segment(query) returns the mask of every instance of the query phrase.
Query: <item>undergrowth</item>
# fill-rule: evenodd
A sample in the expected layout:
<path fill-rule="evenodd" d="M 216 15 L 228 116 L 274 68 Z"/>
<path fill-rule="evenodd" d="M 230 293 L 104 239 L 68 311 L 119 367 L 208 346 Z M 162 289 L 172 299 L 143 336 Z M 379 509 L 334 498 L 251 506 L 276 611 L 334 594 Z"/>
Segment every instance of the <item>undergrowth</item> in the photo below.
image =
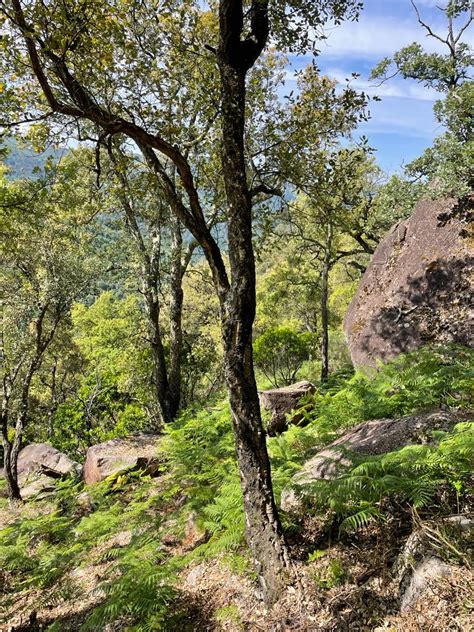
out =
<path fill-rule="evenodd" d="M 73 479 L 57 483 L 53 510 L 46 514 L 37 500 L 38 516 L 23 515 L 0 532 L 0 569 L 4 587 L 0 599 L 6 608 L 20 596 L 41 588 L 49 605 L 62 596 L 77 594 L 71 572 L 95 564 L 105 564 L 104 574 L 97 587 L 97 601 L 82 627 L 86 630 L 101 630 L 109 622 L 120 621 L 130 630 L 180 629 L 180 611 L 175 612 L 175 603 L 179 601 L 178 574 L 192 559 L 218 556 L 235 571 L 253 575 L 244 537 L 245 524 L 229 407 L 224 402 L 207 411 L 183 413 L 177 421 L 167 426 L 160 442 L 160 457 L 166 461 L 166 473 L 157 481 L 136 472 L 118 475 L 88 489 Z M 293 426 L 283 435 L 268 439 L 276 500 L 306 459 L 349 427 L 371 418 L 393 417 L 438 407 L 466 409 L 472 406 L 473 352 L 459 347 L 434 350 L 426 349 L 398 358 L 375 373 L 337 374 L 328 383 L 317 385 L 316 393 L 302 403 L 307 427 Z M 436 433 L 433 444 L 407 447 L 386 455 L 356 460 L 352 468 L 336 481 L 322 481 L 311 489 L 313 511 L 337 516 L 342 530 L 362 528 L 372 519 L 386 519 L 389 507 L 428 508 L 432 511 L 462 510 L 470 491 L 470 476 L 474 446 L 474 423 L 458 424 L 451 433 Z M 181 538 L 191 515 L 206 536 L 192 551 L 169 555 L 160 538 L 171 530 Z M 114 536 L 127 531 L 129 538 L 125 543 L 114 545 Z M 61 630 L 60 623 L 51 625 L 50 630 Z"/>
<path fill-rule="evenodd" d="M 411 445 L 383 455 L 362 458 L 358 457 L 348 471 L 333 481 L 322 480 L 312 484 L 310 490 L 313 507 L 322 512 L 330 509 L 341 519 L 340 530 L 349 530 L 362 528 L 373 519 L 384 520 L 387 516 L 387 500 L 395 501 L 399 507 L 420 509 L 429 507 L 431 513 L 447 514 L 453 511 L 460 512 L 468 506 L 473 491 L 472 482 L 474 447 L 474 423 L 463 422 L 456 425 L 452 432 L 434 432 L 436 443 L 427 445 Z"/>
<path fill-rule="evenodd" d="M 72 599 L 80 597 L 80 590 L 75 586 L 71 572 L 95 564 L 107 563 L 103 578 L 96 588 L 99 604 L 94 607 L 81 628 L 85 630 L 102 630 L 104 624 L 125 618 L 129 630 L 148 630 L 165 629 L 161 623 L 169 616 L 169 606 L 175 595 L 174 586 L 179 560 L 168 563 L 163 561 L 158 534 L 162 519 L 159 510 L 161 499 L 154 489 L 151 479 L 136 472 L 110 478 L 106 481 L 88 489 L 85 499 L 82 484 L 71 480 L 59 482 L 55 494 L 56 510 L 27 519 L 20 518 L 0 532 L 0 567 L 7 575 L 7 590 L 2 600 L 5 610 L 23 593 L 25 599 L 30 589 L 43 589 L 44 603 L 37 603 L 36 607 L 56 604 L 63 598 Z M 130 535 L 128 544 L 115 545 L 112 537 L 125 532 Z M 62 630 L 60 622 L 50 625 L 50 631 Z M 41 512 L 41 501 L 37 510 Z"/>
<path fill-rule="evenodd" d="M 438 408 L 461 409 L 472 409 L 474 397 L 474 350 L 457 345 L 435 348 L 425 347 L 411 353 L 403 355 L 380 367 L 377 371 L 357 371 L 347 378 L 347 373 L 336 375 L 326 384 L 317 385 L 315 393 L 305 397 L 298 410 L 302 415 L 304 428 L 295 427 L 285 434 L 286 440 L 297 444 L 299 453 L 305 455 L 313 448 L 326 445 L 336 438 L 344 430 L 371 419 L 393 418 Z"/>

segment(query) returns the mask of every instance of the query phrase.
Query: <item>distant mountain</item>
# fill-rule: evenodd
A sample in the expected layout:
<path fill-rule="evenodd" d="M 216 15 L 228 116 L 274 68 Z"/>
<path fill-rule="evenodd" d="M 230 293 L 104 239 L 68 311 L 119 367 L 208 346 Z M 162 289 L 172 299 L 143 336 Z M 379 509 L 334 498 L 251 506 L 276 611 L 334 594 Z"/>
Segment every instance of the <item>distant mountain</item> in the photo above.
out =
<path fill-rule="evenodd" d="M 19 146 L 17 142 L 13 139 L 8 139 L 4 145 L 8 148 L 8 153 L 4 161 L 9 169 L 8 179 L 37 178 L 40 174 L 48 158 L 52 157 L 53 159 L 58 160 L 63 156 L 67 149 L 54 149 L 50 148 L 42 153 L 38 153 L 31 149 Z"/>

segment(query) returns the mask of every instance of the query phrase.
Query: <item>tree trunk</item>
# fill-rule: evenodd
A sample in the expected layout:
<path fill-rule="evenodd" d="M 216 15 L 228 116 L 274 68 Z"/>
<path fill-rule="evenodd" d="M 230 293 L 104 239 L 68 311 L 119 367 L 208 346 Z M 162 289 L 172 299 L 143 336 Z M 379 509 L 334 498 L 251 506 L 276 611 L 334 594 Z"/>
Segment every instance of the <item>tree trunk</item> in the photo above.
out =
<path fill-rule="evenodd" d="M 328 286 L 329 266 L 325 260 L 323 267 L 321 278 L 321 381 L 327 381 L 329 374 L 329 351 L 328 300 Z"/>
<path fill-rule="evenodd" d="M 117 156 L 124 160 L 124 155 L 118 146 L 114 150 L 110 147 L 108 152 L 115 169 L 116 175 L 121 185 L 119 195 L 126 219 L 126 227 L 137 248 L 141 260 L 142 292 L 145 299 L 145 306 L 153 370 L 152 381 L 155 395 L 154 410 L 152 414 L 152 422 L 157 427 L 174 419 L 179 408 L 181 379 L 180 368 L 182 335 L 181 330 L 182 295 L 181 258 L 181 234 L 178 223 L 179 238 L 173 233 L 173 250 L 171 268 L 171 324 L 170 367 L 169 372 L 166 360 L 160 321 L 161 309 L 160 293 L 161 275 L 161 234 L 162 226 L 157 212 L 157 221 L 152 230 L 151 244 L 147 246 L 137 218 L 134 199 L 125 170 L 118 162 Z M 179 282 L 174 281 L 179 273 Z"/>
<path fill-rule="evenodd" d="M 18 458 L 28 413 L 29 392 L 32 378 L 35 371 L 39 365 L 39 355 L 31 363 L 28 371 L 22 383 L 20 404 L 15 429 L 13 441 L 10 441 L 8 437 L 8 423 L 7 402 L 2 413 L 2 442 L 4 450 L 4 468 L 8 495 L 10 500 L 21 500 L 21 496 L 18 481 L 18 475 L 17 470 Z"/>
<path fill-rule="evenodd" d="M 172 421 L 168 397 L 169 391 L 167 371 L 165 355 L 160 326 L 160 305 L 157 290 L 152 285 L 149 278 L 145 278 L 144 283 L 144 291 L 146 303 L 146 311 L 148 319 L 148 327 L 153 369 L 153 383 L 158 411 L 157 425 Z"/>
<path fill-rule="evenodd" d="M 329 318 L 328 309 L 329 287 L 329 275 L 331 267 L 332 226 L 330 222 L 327 227 L 326 244 L 326 249 L 324 255 L 323 266 L 321 276 L 321 382 L 327 381 L 329 374 Z"/>
<path fill-rule="evenodd" d="M 291 565 L 273 494 L 270 465 L 262 422 L 253 365 L 252 348 L 252 332 L 256 303 L 255 280 L 255 266 L 252 239 L 252 205 L 246 176 L 244 152 L 245 71 L 221 60 L 220 67 L 222 90 L 223 171 L 228 205 L 228 234 L 231 275 L 231 287 L 221 304 L 223 341 L 225 354 L 224 364 L 226 381 L 228 385 L 246 520 L 246 534 L 261 584 L 265 600 L 270 604 L 276 600 L 289 580 Z"/>
<path fill-rule="evenodd" d="M 8 440 L 6 432 L 2 432 L 2 442 L 4 454 L 4 473 L 7 485 L 7 494 L 10 501 L 16 501 L 21 500 L 21 496 L 17 478 L 16 465 L 16 460 L 14 454 L 12 454 L 12 443 Z M 3 429 L 3 422 L 2 427 Z"/>
<path fill-rule="evenodd" d="M 181 226 L 179 221 L 173 214 L 171 218 L 172 242 L 170 282 L 170 348 L 169 371 L 169 406 L 171 418 L 175 418 L 179 410 L 181 401 L 181 368 L 183 336 L 182 331 L 183 292 L 182 285 L 183 276 L 182 255 L 182 239 Z"/>

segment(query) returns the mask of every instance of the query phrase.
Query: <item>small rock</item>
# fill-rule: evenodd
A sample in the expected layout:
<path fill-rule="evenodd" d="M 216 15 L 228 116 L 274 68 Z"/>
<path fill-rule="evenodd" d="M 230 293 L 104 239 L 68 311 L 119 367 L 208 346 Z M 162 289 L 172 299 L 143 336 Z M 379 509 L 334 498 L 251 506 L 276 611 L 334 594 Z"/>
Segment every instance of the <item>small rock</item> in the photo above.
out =
<path fill-rule="evenodd" d="M 448 576 L 452 573 L 452 568 L 447 564 L 437 557 L 430 557 L 425 559 L 413 569 L 408 585 L 404 590 L 401 596 L 401 605 L 400 610 L 403 612 L 412 607 L 424 593 L 432 587 L 440 578 Z"/>
<path fill-rule="evenodd" d="M 396 566 L 399 588 L 401 607 L 402 612 L 412 607 L 437 580 L 452 573 L 451 567 L 439 557 L 422 529 L 418 529 L 411 534 L 407 540 L 403 549 L 398 558 Z"/>
<path fill-rule="evenodd" d="M 267 429 L 268 436 L 274 436 L 283 432 L 288 429 L 288 424 L 300 424 L 303 420 L 303 415 L 297 413 L 288 419 L 286 415 L 296 408 L 302 397 L 315 391 L 314 385 L 307 381 L 302 381 L 285 387 L 263 391 L 259 392 L 260 401 L 263 407 L 272 413 L 272 418 Z"/>
<path fill-rule="evenodd" d="M 43 498 L 53 492 L 54 492 L 56 479 L 52 477 L 41 474 L 36 474 L 34 473 L 24 479 L 22 477 L 20 489 L 22 498 L 25 500 L 35 497 L 38 499 Z"/>
<path fill-rule="evenodd" d="M 474 519 L 464 515 L 454 515 L 446 518 L 446 522 L 453 526 L 458 528 L 462 531 L 469 531 L 474 529 Z"/>
<path fill-rule="evenodd" d="M 184 583 L 184 587 L 190 589 L 195 589 L 198 582 L 203 578 L 206 573 L 206 564 L 200 564 L 193 568 L 188 574 Z"/>

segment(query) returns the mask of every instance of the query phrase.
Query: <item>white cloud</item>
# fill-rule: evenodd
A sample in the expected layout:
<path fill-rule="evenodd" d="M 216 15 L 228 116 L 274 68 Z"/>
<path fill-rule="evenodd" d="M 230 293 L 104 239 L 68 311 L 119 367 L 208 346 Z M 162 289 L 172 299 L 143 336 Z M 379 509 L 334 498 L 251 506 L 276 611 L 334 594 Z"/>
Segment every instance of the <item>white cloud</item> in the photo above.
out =
<path fill-rule="evenodd" d="M 334 58 L 352 56 L 361 59 L 379 59 L 385 56 L 389 56 L 399 49 L 416 41 L 430 52 L 445 52 L 445 48 L 439 41 L 426 35 L 426 31 L 417 23 L 415 18 L 400 18 L 375 16 L 363 13 L 359 22 L 345 22 L 341 26 L 325 29 L 326 40 L 321 41 L 320 47 L 321 55 Z M 444 36 L 445 25 L 435 25 L 432 28 Z M 468 34 L 464 39 L 469 43 L 469 37 L 473 36 Z"/>
<path fill-rule="evenodd" d="M 325 67 L 324 73 L 333 78 L 341 85 L 346 85 L 346 78 L 350 78 L 350 85 L 357 90 L 363 91 L 370 96 L 377 96 L 383 98 L 389 98 L 412 99 L 432 102 L 438 99 L 439 95 L 433 90 L 425 87 L 419 84 L 401 79 L 398 80 L 394 79 L 379 85 L 375 82 L 371 82 L 361 77 L 352 79 L 349 74 L 343 69 L 335 67 Z"/>
<path fill-rule="evenodd" d="M 442 128 L 434 116 L 431 103 L 423 100 L 413 101 L 397 98 L 388 98 L 376 103 L 372 103 L 370 107 L 372 118 L 367 122 L 362 124 L 359 129 L 370 136 L 371 133 L 385 133 L 399 135 L 402 143 L 403 137 L 422 138 L 431 139 L 442 132 Z"/>

